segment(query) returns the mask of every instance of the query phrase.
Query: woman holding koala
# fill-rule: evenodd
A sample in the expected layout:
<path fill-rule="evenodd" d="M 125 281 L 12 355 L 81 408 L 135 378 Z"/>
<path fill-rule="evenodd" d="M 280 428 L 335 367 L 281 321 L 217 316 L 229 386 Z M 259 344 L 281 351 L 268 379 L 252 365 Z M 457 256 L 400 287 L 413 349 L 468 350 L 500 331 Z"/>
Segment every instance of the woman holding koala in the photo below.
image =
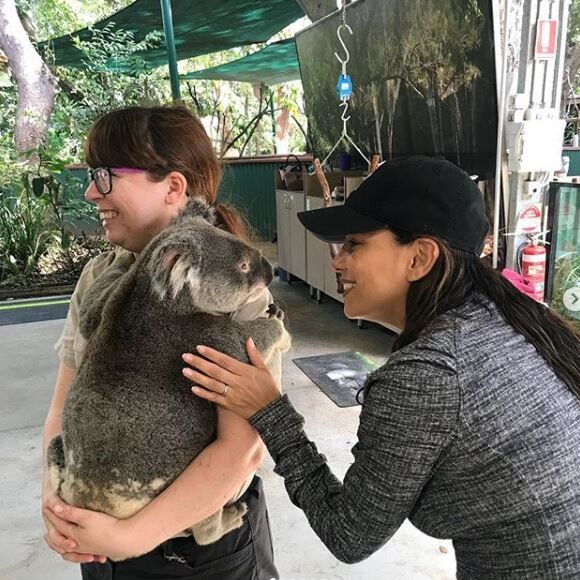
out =
<path fill-rule="evenodd" d="M 199 356 L 186 354 L 184 374 L 197 384 L 193 393 L 247 418 L 263 438 L 292 501 L 304 511 L 312 528 L 338 560 L 357 563 L 386 544 L 406 518 L 428 535 L 454 540 L 458 580 L 502 580 L 511 579 L 574 580 L 580 577 L 580 334 L 552 311 L 521 293 L 478 258 L 489 227 L 480 191 L 466 173 L 445 160 L 418 156 L 384 163 L 342 205 L 298 214 L 305 227 L 323 240 L 344 245 L 332 264 L 343 280 L 345 314 L 351 318 L 363 318 L 401 329 L 390 358 L 366 380 L 354 460 L 341 483 L 331 472 L 325 460 L 303 431 L 304 419 L 280 393 L 250 340 L 246 346 L 253 365 L 244 364 L 208 348 L 198 347 Z"/>
<path fill-rule="evenodd" d="M 261 480 L 254 474 L 264 455 L 263 445 L 253 427 L 230 411 L 219 410 L 216 438 L 173 483 L 134 516 L 120 520 L 107 515 L 66 505 L 56 494 L 46 472 L 43 481 L 43 513 L 47 528 L 45 539 L 50 547 L 68 561 L 80 563 L 84 580 L 171 578 L 215 580 L 277 578 L 265 501 Z M 61 430 L 61 417 L 64 403 L 82 360 L 86 343 L 79 332 L 79 312 L 88 288 L 106 273 L 115 269 L 124 273 L 148 243 L 172 221 L 185 205 L 189 196 L 197 197 L 215 207 L 219 227 L 241 237 L 245 235 L 243 222 L 234 212 L 215 202 L 220 176 L 219 163 L 201 123 L 183 107 L 131 107 L 111 112 L 97 121 L 89 133 L 85 149 L 91 180 L 85 195 L 89 202 L 96 204 L 108 240 L 118 248 L 94 259 L 85 267 L 72 298 L 64 330 L 56 346 L 60 361 L 55 390 L 44 430 L 44 449 Z M 201 546 L 182 532 L 237 499 L 249 506 L 243 525 L 212 544 Z M 239 322 L 266 316 L 272 296 L 266 289 L 231 315 Z M 271 365 L 274 375 L 280 376 L 280 360 L 279 353 Z"/>

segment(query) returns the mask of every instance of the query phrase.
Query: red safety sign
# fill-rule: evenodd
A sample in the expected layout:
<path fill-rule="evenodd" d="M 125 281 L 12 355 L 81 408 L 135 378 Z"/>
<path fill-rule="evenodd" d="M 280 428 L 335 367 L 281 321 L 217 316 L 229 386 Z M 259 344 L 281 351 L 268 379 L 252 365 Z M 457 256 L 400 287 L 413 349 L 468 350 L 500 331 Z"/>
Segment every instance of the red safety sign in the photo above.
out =
<path fill-rule="evenodd" d="M 556 54 L 556 47 L 558 27 L 558 20 L 554 19 L 538 19 L 536 25 L 536 34 L 535 55 L 535 59 L 547 59 L 554 58 Z"/>

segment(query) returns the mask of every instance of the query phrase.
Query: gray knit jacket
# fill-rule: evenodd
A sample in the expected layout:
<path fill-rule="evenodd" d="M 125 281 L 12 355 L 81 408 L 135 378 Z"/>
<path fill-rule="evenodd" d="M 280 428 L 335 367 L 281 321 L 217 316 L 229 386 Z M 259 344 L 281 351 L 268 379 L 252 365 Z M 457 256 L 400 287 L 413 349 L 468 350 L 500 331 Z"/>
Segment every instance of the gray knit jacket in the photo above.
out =
<path fill-rule="evenodd" d="M 389 540 L 406 518 L 429 536 L 452 539 L 457 556 L 457 580 L 580 580 L 580 401 L 556 376 L 531 345 L 508 325 L 492 304 L 472 301 L 439 317 L 416 341 L 393 354 L 385 365 L 370 375 L 358 432 L 358 442 L 352 449 L 354 460 L 342 483 L 330 472 L 325 458 L 303 432 L 303 420 L 284 395 L 251 418 L 276 463 L 275 471 L 284 478 L 290 499 L 304 511 L 313 530 L 340 561 L 355 563 L 369 556 Z"/>

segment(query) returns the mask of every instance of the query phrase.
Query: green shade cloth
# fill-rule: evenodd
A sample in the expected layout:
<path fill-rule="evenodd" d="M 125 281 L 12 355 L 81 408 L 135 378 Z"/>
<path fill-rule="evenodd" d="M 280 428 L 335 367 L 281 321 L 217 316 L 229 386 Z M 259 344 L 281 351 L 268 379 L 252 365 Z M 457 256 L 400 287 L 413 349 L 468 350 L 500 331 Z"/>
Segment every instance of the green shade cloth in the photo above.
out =
<path fill-rule="evenodd" d="M 206 79 L 236 81 L 272 85 L 293 80 L 300 79 L 300 73 L 294 37 L 271 44 L 261 50 L 242 58 L 221 65 L 179 76 L 181 80 L 192 79 Z"/>
<path fill-rule="evenodd" d="M 295 0 L 173 0 L 172 7 L 176 51 L 178 60 L 224 50 L 243 45 L 263 42 L 305 14 Z M 94 24 L 92 28 L 100 29 L 112 22 L 115 28 L 133 32 L 136 42 L 144 39 L 148 33 L 155 31 L 163 32 L 162 14 L 159 0 L 138 0 L 112 16 Z M 40 50 L 48 44 L 54 55 L 55 65 L 84 68 L 83 54 L 74 47 L 71 36 L 76 36 L 85 41 L 92 39 L 90 30 L 86 28 L 73 33 L 39 44 Z M 140 54 L 148 67 L 153 68 L 167 64 L 166 43 L 162 42 L 160 46 L 148 50 Z M 123 71 L 123 63 L 112 63 L 110 69 Z"/>

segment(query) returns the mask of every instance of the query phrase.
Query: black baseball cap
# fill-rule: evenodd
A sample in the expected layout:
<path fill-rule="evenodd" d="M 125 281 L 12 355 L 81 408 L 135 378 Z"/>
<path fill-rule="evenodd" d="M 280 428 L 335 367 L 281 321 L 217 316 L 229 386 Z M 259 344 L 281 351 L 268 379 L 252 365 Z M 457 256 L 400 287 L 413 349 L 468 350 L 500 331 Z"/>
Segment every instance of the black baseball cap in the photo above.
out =
<path fill-rule="evenodd" d="M 370 232 L 390 226 L 410 234 L 433 235 L 449 243 L 454 248 L 479 254 L 482 249 L 489 227 L 482 193 L 468 174 L 453 163 L 438 157 L 412 156 L 392 160 L 382 164 L 340 205 L 297 213 L 298 217 L 305 228 L 324 241 L 331 243 L 342 243 L 347 235 Z"/>

